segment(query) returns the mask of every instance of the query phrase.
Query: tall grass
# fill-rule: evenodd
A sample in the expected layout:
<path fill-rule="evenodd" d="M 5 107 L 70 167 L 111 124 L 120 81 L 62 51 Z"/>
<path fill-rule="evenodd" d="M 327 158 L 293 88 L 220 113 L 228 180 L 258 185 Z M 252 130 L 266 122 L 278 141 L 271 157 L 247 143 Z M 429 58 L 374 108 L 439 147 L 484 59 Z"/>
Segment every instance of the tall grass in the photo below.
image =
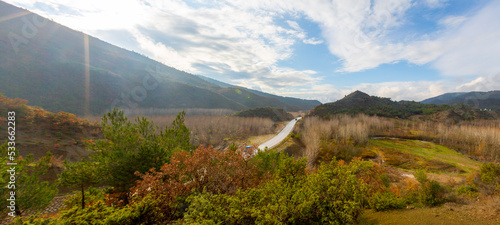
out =
<path fill-rule="evenodd" d="M 492 160 L 500 161 L 500 127 L 494 123 L 487 125 L 473 125 L 467 124 L 448 126 L 442 124 L 438 124 L 436 129 L 429 130 L 428 132 L 437 136 L 440 143 L 445 145 L 449 145 L 459 149 L 469 154 Z"/>
<path fill-rule="evenodd" d="M 132 110 L 124 110 L 125 114 L 131 116 L 143 115 L 147 116 L 158 115 L 176 115 L 180 112 L 184 110 L 187 116 L 223 116 L 231 114 L 235 112 L 234 110 L 217 108 L 218 109 L 195 108 L 188 108 L 184 109 L 176 108 L 169 108 L 165 109 L 157 108 L 136 108 Z"/>
<path fill-rule="evenodd" d="M 231 144 L 230 142 L 236 139 L 273 133 L 274 126 L 274 122 L 267 118 L 250 118 L 227 116 L 188 116 L 185 117 L 185 123 L 191 132 L 191 142 L 197 146 L 200 145 L 211 145 L 215 147 L 226 144 Z M 153 115 L 151 116 L 145 116 L 150 120 L 163 129 L 167 126 L 170 126 L 176 115 Z M 97 117 L 87 117 L 86 119 L 99 122 L 101 118 Z M 129 119 L 133 121 L 136 116 L 129 116 Z"/>
<path fill-rule="evenodd" d="M 308 157 L 310 163 L 315 161 L 322 147 L 329 146 L 321 144 L 325 141 L 338 141 L 335 143 L 354 143 L 354 145 L 362 145 L 368 142 L 369 138 L 375 136 L 383 136 L 414 139 L 430 141 L 443 145 L 483 160 L 500 161 L 500 120 L 483 120 L 465 121 L 455 124 L 443 122 L 429 121 L 415 121 L 385 118 L 373 116 L 359 115 L 355 116 L 343 115 L 339 115 L 329 120 L 324 120 L 314 117 L 305 118 L 302 130 L 302 141 L 305 146 L 303 156 Z"/>
<path fill-rule="evenodd" d="M 393 120 L 398 129 L 387 130 L 389 131 L 378 130 L 377 133 L 384 133 L 384 136 L 389 136 L 403 138 L 407 138 L 430 141 L 440 144 L 484 160 L 489 160 L 500 161 L 500 120 L 482 120 L 464 121 L 454 124 L 445 122 L 429 121 L 421 121 Z"/>
<path fill-rule="evenodd" d="M 253 136 L 268 134 L 272 133 L 274 124 L 270 119 L 258 118 L 247 118 L 227 116 L 185 116 L 185 125 L 191 130 L 191 142 L 196 145 L 206 145 L 219 146 L 233 139 L 243 138 Z M 148 119 L 152 121 L 161 128 L 171 124 L 175 117 L 174 115 L 169 115 L 165 116 L 147 116 Z"/>
<path fill-rule="evenodd" d="M 310 166 L 315 161 L 320 151 L 321 142 L 327 140 L 333 139 L 338 141 L 343 140 L 348 140 L 355 144 L 364 144 L 368 142 L 370 136 L 375 135 L 380 132 L 394 129 L 394 124 L 391 120 L 374 116 L 369 116 L 360 114 L 362 115 L 351 116 L 349 115 L 338 115 L 328 120 L 323 120 L 317 117 L 309 117 L 304 120 L 302 131 L 302 141 L 305 146 L 304 156 L 308 158 Z"/>

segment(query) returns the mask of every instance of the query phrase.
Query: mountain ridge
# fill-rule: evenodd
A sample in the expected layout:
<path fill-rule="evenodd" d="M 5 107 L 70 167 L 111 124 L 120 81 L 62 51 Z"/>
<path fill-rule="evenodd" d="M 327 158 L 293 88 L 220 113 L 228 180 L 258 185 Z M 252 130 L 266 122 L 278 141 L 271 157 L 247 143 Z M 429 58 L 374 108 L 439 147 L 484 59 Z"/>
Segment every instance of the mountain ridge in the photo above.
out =
<path fill-rule="evenodd" d="M 429 104 L 435 104 L 442 105 L 440 104 L 453 105 L 462 104 L 471 106 L 477 109 L 487 109 L 500 110 L 500 93 L 499 89 L 494 91 L 482 92 L 477 91 L 469 92 L 463 92 L 447 93 L 421 101 L 422 103 Z"/>

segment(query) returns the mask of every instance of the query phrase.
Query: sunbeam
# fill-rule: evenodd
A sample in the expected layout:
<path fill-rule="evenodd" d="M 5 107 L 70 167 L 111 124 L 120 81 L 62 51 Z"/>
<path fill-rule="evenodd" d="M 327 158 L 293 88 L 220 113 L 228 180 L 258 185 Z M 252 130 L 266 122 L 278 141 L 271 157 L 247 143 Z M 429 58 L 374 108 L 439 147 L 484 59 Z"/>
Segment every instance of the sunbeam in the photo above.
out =
<path fill-rule="evenodd" d="M 84 110 L 85 116 L 91 115 L 89 113 L 89 108 L 90 90 L 90 80 L 89 63 L 90 65 L 89 56 L 89 42 L 88 35 L 86 34 L 84 34 L 84 44 L 85 64 L 85 101 Z"/>

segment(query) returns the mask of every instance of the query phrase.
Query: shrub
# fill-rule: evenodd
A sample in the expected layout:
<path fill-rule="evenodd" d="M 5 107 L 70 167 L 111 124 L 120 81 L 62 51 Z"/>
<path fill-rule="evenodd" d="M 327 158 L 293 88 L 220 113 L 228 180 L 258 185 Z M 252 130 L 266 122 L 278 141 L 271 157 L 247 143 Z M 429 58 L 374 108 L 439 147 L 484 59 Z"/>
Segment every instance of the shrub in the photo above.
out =
<path fill-rule="evenodd" d="M 474 197 L 478 195 L 478 190 L 476 186 L 475 185 L 471 185 L 465 184 L 467 185 L 463 185 L 458 188 L 457 188 L 456 192 L 459 196 L 460 195 L 464 194 L 469 196 L 470 197 Z"/>
<path fill-rule="evenodd" d="M 105 200 L 105 190 L 101 190 L 93 187 L 90 187 L 86 190 L 85 191 L 86 205 L 90 205 L 96 202 Z M 71 208 L 77 206 L 77 207 L 81 206 L 82 202 L 81 193 L 80 191 L 74 191 L 72 195 L 69 196 L 63 200 L 64 203 L 66 208 Z"/>
<path fill-rule="evenodd" d="M 153 209 L 156 205 L 156 201 L 148 197 L 139 202 L 125 206 L 126 207 L 118 208 L 112 206 L 108 206 L 101 200 L 94 202 L 84 209 L 80 208 L 76 205 L 68 209 L 63 210 L 59 213 L 59 217 L 40 218 L 34 217 L 22 218 L 20 217 L 16 219 L 15 224 L 43 225 L 70 224 L 86 224 L 109 225 L 124 225 L 147 224 L 158 224 L 161 222 L 156 219 L 163 216 Z"/>
<path fill-rule="evenodd" d="M 264 180 L 255 164 L 248 160 L 238 151 L 234 151 L 230 150 L 225 152 L 217 151 L 216 149 L 200 147 L 191 153 L 187 152 L 177 152 L 172 156 L 170 164 L 164 164 L 159 171 L 153 170 L 144 174 L 135 173 L 141 177 L 133 189 L 134 197 L 133 202 L 141 201 L 146 197 L 151 196 L 158 200 L 155 210 L 164 213 L 165 217 L 160 219 L 164 222 L 171 221 L 182 218 L 183 214 L 187 207 L 186 198 L 194 193 L 206 192 L 216 194 L 235 194 L 239 188 L 244 189 L 257 186 Z"/>
<path fill-rule="evenodd" d="M 281 161 L 274 179 L 255 188 L 237 192 L 235 196 L 210 194 L 206 192 L 189 198 L 190 205 L 183 222 L 190 224 L 194 223 L 201 224 L 351 224 L 356 223 L 362 212 L 363 206 L 371 191 L 371 186 L 366 181 L 370 181 L 367 177 L 378 177 L 371 172 L 375 169 L 373 162 L 355 161 L 349 164 L 333 161 L 328 164 L 321 164 L 316 171 L 306 176 L 305 171 L 306 160 L 297 161 L 288 159 Z"/>
<path fill-rule="evenodd" d="M 475 176 L 475 180 L 474 181 L 478 188 L 483 192 L 488 195 L 492 195 L 496 194 L 500 192 L 500 166 L 496 164 L 492 163 L 485 163 L 481 166 L 479 174 Z"/>
<path fill-rule="evenodd" d="M 484 183 L 491 184 L 499 184 L 500 182 L 500 166 L 493 163 L 483 163 L 480 169 L 480 173 L 481 179 Z"/>
<path fill-rule="evenodd" d="M 420 170 L 416 172 L 415 176 L 417 180 L 418 181 L 419 181 L 421 185 L 418 198 L 419 202 L 427 206 L 435 206 L 443 202 L 443 196 L 444 190 L 441 186 L 437 181 L 429 180 L 424 172 Z"/>
<path fill-rule="evenodd" d="M 394 209 L 400 209 L 405 207 L 406 203 L 404 199 L 398 196 L 391 192 L 385 192 L 381 193 L 377 193 L 374 195 L 370 201 L 370 207 L 376 211 L 384 211 Z"/>

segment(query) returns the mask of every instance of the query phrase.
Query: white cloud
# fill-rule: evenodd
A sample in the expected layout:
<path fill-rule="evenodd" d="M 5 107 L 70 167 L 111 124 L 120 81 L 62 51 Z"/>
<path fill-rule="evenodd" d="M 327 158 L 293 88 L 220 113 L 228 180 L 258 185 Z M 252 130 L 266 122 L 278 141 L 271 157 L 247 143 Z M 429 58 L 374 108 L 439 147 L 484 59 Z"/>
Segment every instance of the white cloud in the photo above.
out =
<path fill-rule="evenodd" d="M 456 91 L 463 92 L 477 91 L 494 90 L 500 90 L 500 73 L 495 75 L 483 76 L 479 77 L 467 83 L 457 86 Z"/>
<path fill-rule="evenodd" d="M 446 27 L 451 28 L 449 27 L 453 28 L 458 26 L 464 23 L 467 19 L 467 17 L 463 16 L 447 16 L 439 21 L 438 23 Z"/>
<path fill-rule="evenodd" d="M 314 45 L 322 44 L 323 42 L 323 40 L 319 40 L 315 38 L 308 38 L 310 39 L 305 39 L 304 38 L 303 43 L 307 44 Z"/>
<path fill-rule="evenodd" d="M 440 81 L 411 81 L 409 82 L 387 82 L 371 84 L 361 84 L 354 87 L 354 89 L 361 90 L 376 96 L 384 97 L 388 97 L 394 100 L 400 101 L 401 100 L 412 100 L 419 101 L 442 94 L 450 90 L 450 87 Z"/>
<path fill-rule="evenodd" d="M 371 69 L 383 64 L 405 61 L 419 65 L 430 63 L 443 74 L 456 76 L 465 75 L 483 75 L 500 71 L 500 65 L 496 59 L 500 58 L 500 24 L 496 21 L 500 21 L 500 1 L 493 1 L 475 14 L 469 17 L 458 15 L 450 15 L 437 22 L 443 26 L 443 30 L 404 39 L 396 39 L 391 36 L 391 31 L 405 24 L 405 12 L 417 4 L 410 0 L 394 0 L 334 1 L 319 0 L 315 1 L 292 1 L 288 0 L 264 1 L 256 1 L 232 0 L 233 5 L 243 6 L 252 9 L 264 9 L 282 12 L 302 13 L 321 27 L 323 37 L 331 53 L 339 58 L 343 66 L 339 71 L 353 72 Z M 435 8 L 444 6 L 448 4 L 448 0 L 429 0 L 421 2 L 428 7 Z"/>
<path fill-rule="evenodd" d="M 148 12 L 144 10 L 144 3 L 139 1 L 120 1 L 118 8 L 117 2 L 113 1 L 89 0 L 81 1 L 49 0 L 43 1 L 35 0 L 10 0 L 9 2 L 17 5 L 30 6 L 34 8 L 35 5 L 45 5 L 54 10 L 51 12 L 38 9 L 30 10 L 36 13 L 40 14 L 72 28 L 82 31 L 109 30 L 118 30 L 127 28 L 143 22 L 149 19 Z"/>
<path fill-rule="evenodd" d="M 339 58 L 344 65 L 339 71 L 352 72 L 374 68 L 381 64 L 394 62 L 406 59 L 405 49 L 406 45 L 402 43 L 394 43 L 387 41 L 390 29 L 400 26 L 404 21 L 404 14 L 412 5 L 412 0 L 379 0 L 371 1 L 367 0 L 359 1 L 342 0 L 336 1 L 316 0 L 318 1 L 293 1 L 285 0 L 269 2 L 270 1 L 252 1 L 234 0 L 230 2 L 234 5 L 251 9 L 258 9 L 273 10 L 279 12 L 299 13 L 302 14 L 319 25 L 322 31 L 322 35 L 331 53 Z M 304 42 L 312 42 L 312 40 L 308 40 Z"/>
<path fill-rule="evenodd" d="M 302 31 L 300 32 L 304 31 L 302 29 L 296 21 L 286 20 L 288 21 L 286 21 L 289 26 L 298 31 Z"/>
<path fill-rule="evenodd" d="M 395 82 L 367 83 L 363 83 L 346 88 L 339 88 L 329 84 L 318 84 L 291 90 L 285 90 L 280 92 L 287 95 L 310 99 L 315 99 L 325 103 L 336 101 L 357 90 L 364 92 L 370 95 L 390 98 L 395 101 L 407 100 L 420 101 L 446 93 L 453 92 L 462 92 L 477 91 L 496 90 L 500 90 L 500 74 L 487 76 L 471 79 L 456 79 L 437 81 L 417 81 Z"/>
<path fill-rule="evenodd" d="M 443 6 L 450 0 L 424 0 L 423 3 L 427 6 L 431 8 L 438 8 Z"/>
<path fill-rule="evenodd" d="M 500 1 L 496 1 L 485 7 L 472 17 L 461 25 L 459 29 L 451 31 L 438 40 L 446 51 L 432 64 L 445 75 L 456 76 L 497 74 L 500 70 L 500 63 L 497 62 L 500 57 L 500 22 L 500 14 L 497 13 L 500 9 Z"/>

